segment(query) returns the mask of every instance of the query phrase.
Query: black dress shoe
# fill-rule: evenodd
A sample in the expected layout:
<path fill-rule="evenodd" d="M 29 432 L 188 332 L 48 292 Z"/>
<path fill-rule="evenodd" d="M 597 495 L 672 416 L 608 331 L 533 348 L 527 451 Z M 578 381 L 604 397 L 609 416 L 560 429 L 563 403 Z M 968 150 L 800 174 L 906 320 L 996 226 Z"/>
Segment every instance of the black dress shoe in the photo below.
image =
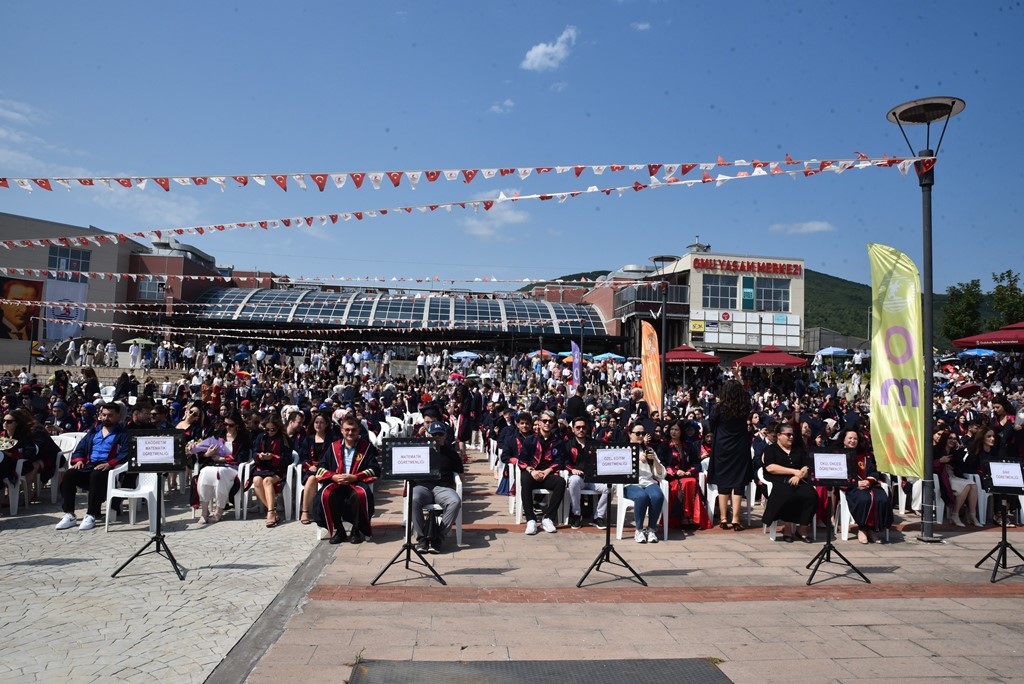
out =
<path fill-rule="evenodd" d="M 341 529 L 339 529 L 330 537 L 329 542 L 331 544 L 340 544 L 345 542 L 347 538 L 345 531 Z"/>
<path fill-rule="evenodd" d="M 349 542 L 353 544 L 359 544 L 364 542 L 365 538 L 362 532 L 357 529 L 354 530 L 349 539 Z"/>
<path fill-rule="evenodd" d="M 429 553 L 429 546 L 427 540 L 424 539 L 417 542 L 415 546 L 415 550 L 420 553 Z"/>

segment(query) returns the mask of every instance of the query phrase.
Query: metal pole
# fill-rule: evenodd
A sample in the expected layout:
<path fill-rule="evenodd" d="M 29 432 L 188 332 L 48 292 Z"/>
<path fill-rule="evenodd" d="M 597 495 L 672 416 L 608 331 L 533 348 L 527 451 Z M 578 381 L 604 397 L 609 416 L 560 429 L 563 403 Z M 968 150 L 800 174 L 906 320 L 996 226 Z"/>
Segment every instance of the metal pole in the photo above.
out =
<path fill-rule="evenodd" d="M 33 354 L 35 343 L 35 327 L 38 323 L 38 319 L 35 317 L 29 317 L 29 354 L 27 371 L 31 377 L 32 372 Z"/>
<path fill-rule="evenodd" d="M 923 289 L 922 318 L 924 373 L 923 411 L 924 427 L 923 443 L 921 447 L 924 464 L 922 526 L 920 541 L 931 542 L 940 541 L 934 534 L 935 493 L 933 486 L 933 444 L 932 439 L 934 416 L 934 399 L 933 306 L 932 219 L 932 187 L 934 183 L 934 167 L 923 173 L 921 162 L 916 162 L 922 194 L 922 218 L 923 248 L 922 279 Z M 919 157 L 932 157 L 936 154 L 928 148 L 919 152 Z"/>
<path fill-rule="evenodd" d="M 663 280 L 661 284 L 662 298 L 661 327 L 660 353 L 661 397 L 661 413 L 663 414 L 666 403 L 667 386 L 666 363 L 667 343 L 666 334 L 667 314 L 668 292 L 668 282 Z"/>

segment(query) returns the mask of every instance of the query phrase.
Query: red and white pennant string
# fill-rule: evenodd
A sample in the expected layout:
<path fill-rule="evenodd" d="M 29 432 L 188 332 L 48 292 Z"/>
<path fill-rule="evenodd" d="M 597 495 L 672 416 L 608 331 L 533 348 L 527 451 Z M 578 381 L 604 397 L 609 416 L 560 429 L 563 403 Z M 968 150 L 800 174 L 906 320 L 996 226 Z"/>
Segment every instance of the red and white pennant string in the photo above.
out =
<path fill-rule="evenodd" d="M 457 208 L 489 211 L 497 204 L 530 200 L 543 201 L 556 200 L 560 203 L 585 195 L 603 194 L 608 196 L 661 188 L 712 184 L 719 187 L 730 181 L 772 176 L 809 177 L 825 172 L 840 174 L 848 170 L 878 167 L 885 168 L 896 168 L 905 175 L 915 162 L 934 164 L 936 158 L 894 158 L 845 160 L 804 162 L 804 168 L 797 170 L 785 170 L 784 165 L 792 163 L 787 156 L 787 162 L 752 162 L 753 171 L 741 171 L 732 176 L 720 173 L 713 177 L 705 168 L 700 179 L 685 180 L 669 174 L 662 164 L 653 171 L 665 170 L 666 175 L 663 181 L 652 175 L 649 183 L 643 184 L 636 180 L 632 185 L 607 188 L 589 187 L 583 190 L 507 196 L 501 191 L 495 199 L 471 200 L 423 205 L 402 206 L 393 208 L 284 218 L 264 219 L 209 225 L 118 233 L 0 241 L 0 246 L 9 249 L 32 247 L 101 245 L 115 241 L 123 242 L 136 238 L 163 238 L 185 235 L 203 235 L 238 229 L 261 230 L 297 227 L 311 227 L 318 221 L 320 225 L 335 224 L 340 220 L 345 221 L 410 214 L 414 211 L 426 213 L 442 209 L 449 212 Z M 673 165 L 672 173 L 693 170 Z"/>
<path fill-rule="evenodd" d="M 671 177 L 678 170 L 683 175 L 696 168 L 708 171 L 720 167 L 742 167 L 765 168 L 778 163 L 741 159 L 727 162 L 720 154 L 715 162 L 582 165 L 581 164 L 548 166 L 427 170 L 315 172 L 255 174 L 166 176 L 68 177 L 13 178 L 0 177 L 0 188 L 18 187 L 30 192 L 37 188 L 51 192 L 55 185 L 69 191 L 74 187 L 103 187 L 111 190 L 133 188 L 144 190 L 151 182 L 168 193 L 173 186 L 183 187 L 217 185 L 223 193 L 230 180 L 237 187 L 247 187 L 251 179 L 255 185 L 266 186 L 268 178 L 283 191 L 287 191 L 289 178 L 302 190 L 307 190 L 307 177 L 321 193 L 331 183 L 340 189 L 350 180 L 355 189 L 362 189 L 367 179 L 376 191 L 388 183 L 398 189 L 404 177 L 412 190 L 424 178 L 431 183 L 443 178 L 448 181 L 461 181 L 466 184 L 472 183 L 478 176 L 487 179 L 515 176 L 523 180 L 534 174 L 556 173 L 560 174 L 571 173 L 578 177 L 587 171 L 599 176 L 606 172 L 633 171 L 646 171 L 650 177 L 664 171 L 666 177 Z M 822 162 L 816 159 L 794 160 L 787 154 L 783 164 L 808 167 L 838 163 L 834 161 Z M 903 158 L 885 156 L 880 160 L 873 160 L 862 153 L 857 153 L 857 160 L 896 165 L 909 160 Z M 924 172 L 934 166 L 935 158 L 928 158 Z"/>

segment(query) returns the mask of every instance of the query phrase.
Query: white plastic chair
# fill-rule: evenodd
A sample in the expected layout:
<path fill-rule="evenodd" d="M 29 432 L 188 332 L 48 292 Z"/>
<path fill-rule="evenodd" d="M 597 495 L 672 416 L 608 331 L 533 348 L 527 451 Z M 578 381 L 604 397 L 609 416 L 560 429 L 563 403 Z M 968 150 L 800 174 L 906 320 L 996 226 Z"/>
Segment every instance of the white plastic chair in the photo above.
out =
<path fill-rule="evenodd" d="M 920 513 L 922 504 L 922 481 L 917 478 L 911 478 L 900 476 L 897 479 L 899 510 L 901 516 L 905 514 L 906 510 L 907 496 L 903 486 L 904 481 L 911 480 L 912 496 L 911 506 L 912 510 Z"/>
<path fill-rule="evenodd" d="M 701 472 L 699 478 L 699 485 L 703 491 L 706 487 L 707 497 L 707 506 L 711 520 L 714 520 L 715 515 L 718 504 L 718 492 L 717 485 L 713 484 L 707 482 L 707 470 L 709 463 L 709 459 L 703 459 L 701 463 Z M 756 496 L 757 480 L 756 478 L 746 485 L 745 510 L 746 524 L 748 528 L 752 526 L 752 509 L 753 501 Z"/>
<path fill-rule="evenodd" d="M 72 455 L 78 444 L 85 434 L 84 432 L 67 432 L 61 434 L 52 436 L 52 438 L 60 450 L 55 467 L 55 471 L 49 485 L 51 492 L 51 504 L 56 504 L 59 497 L 60 488 L 59 484 L 64 473 L 67 469 Z"/>
<path fill-rule="evenodd" d="M 626 497 L 624 493 L 625 489 L 625 485 L 619 483 L 616 487 L 617 506 L 616 507 L 617 514 L 616 531 L 617 539 L 622 540 L 627 508 L 631 508 L 635 506 L 634 501 Z M 661 539 L 667 541 L 669 533 L 669 518 L 668 514 L 669 494 L 669 486 L 667 480 L 660 480 L 660 487 L 664 496 L 664 504 L 660 516 L 662 520 L 663 533 Z M 648 519 L 654 518 L 648 512 Z"/>
<path fill-rule="evenodd" d="M 317 541 L 321 541 L 328 531 L 327 529 L 319 526 L 320 525 L 316 525 L 316 537 Z M 370 490 L 372 494 L 374 487 L 374 483 L 370 483 Z M 403 503 L 403 512 L 407 504 Z M 460 524 L 459 533 L 461 533 L 461 522 Z"/>
<path fill-rule="evenodd" d="M 140 499 L 146 500 L 149 517 L 149 528 L 152 533 L 156 531 L 156 515 L 160 514 L 166 523 L 166 515 L 161 501 L 158 506 L 157 497 L 157 483 L 158 473 L 138 473 L 138 480 L 136 488 L 124 488 L 116 486 L 118 476 L 127 471 L 128 463 L 112 468 L 108 473 L 107 497 L 105 507 L 105 531 L 109 532 L 109 526 L 112 508 L 112 498 L 129 499 L 129 523 L 134 526 L 136 519 L 137 504 Z"/>
<path fill-rule="evenodd" d="M 836 533 L 843 541 L 848 541 L 852 518 L 845 490 L 840 489 L 839 508 L 836 523 L 837 526 Z M 888 494 L 890 490 L 887 484 L 882 483 L 880 487 Z M 886 542 L 889 542 L 889 528 L 884 529 Z"/>
<path fill-rule="evenodd" d="M 980 475 L 976 474 L 966 474 L 964 477 L 974 484 L 977 491 L 977 520 L 983 523 L 987 520 L 988 503 L 990 498 L 989 494 L 985 492 L 982 486 Z"/>
<path fill-rule="evenodd" d="M 940 482 L 938 474 L 933 474 L 933 498 L 935 506 L 935 518 L 934 522 L 940 524 L 944 523 L 946 507 L 945 503 L 941 495 Z"/>
<path fill-rule="evenodd" d="M 15 478 L 14 482 L 5 481 L 8 491 L 10 513 L 12 516 L 17 514 L 19 503 L 19 499 L 23 497 L 25 507 L 28 508 L 29 504 L 29 483 L 27 478 L 21 474 L 25 460 L 17 460 L 15 470 Z"/>
<path fill-rule="evenodd" d="M 516 525 L 521 524 L 524 516 L 524 511 L 522 510 L 521 485 L 521 479 L 524 471 L 515 464 L 510 464 L 510 470 L 515 473 L 516 480 L 515 495 L 511 497 L 513 501 L 515 519 Z M 566 497 L 563 498 L 559 511 L 557 511 L 555 521 L 562 518 L 566 503 Z M 551 495 L 551 490 L 542 488 L 533 488 L 533 494 Z"/>
<path fill-rule="evenodd" d="M 454 524 L 456 532 L 456 542 L 457 546 L 462 546 L 462 533 L 463 511 L 461 506 Z M 404 493 L 403 512 L 403 523 L 409 524 L 410 501 L 411 497 L 407 486 Z M 455 472 L 455 490 L 461 501 L 463 497 L 463 484 L 461 476 Z M 438 504 L 428 504 L 424 509 L 436 507 L 442 509 Z"/>
<path fill-rule="evenodd" d="M 571 514 L 572 503 L 569 496 L 568 485 L 569 475 L 568 471 L 562 470 L 561 475 L 566 481 L 565 504 L 563 507 L 564 518 L 562 523 L 568 525 Z M 598 502 L 603 492 L 592 489 L 585 488 L 580 491 L 581 496 L 587 496 L 592 497 L 594 501 L 592 510 L 596 511 Z M 666 501 L 665 506 L 668 507 L 668 499 L 666 495 Z M 582 497 L 581 499 L 581 512 L 582 510 Z"/>

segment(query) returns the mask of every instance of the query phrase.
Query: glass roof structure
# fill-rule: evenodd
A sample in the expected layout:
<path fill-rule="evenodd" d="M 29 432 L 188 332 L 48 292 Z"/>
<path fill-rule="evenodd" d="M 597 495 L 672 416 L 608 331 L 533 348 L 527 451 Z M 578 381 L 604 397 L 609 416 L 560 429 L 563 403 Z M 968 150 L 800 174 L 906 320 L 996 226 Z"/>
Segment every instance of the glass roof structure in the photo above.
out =
<path fill-rule="evenodd" d="M 204 321 L 230 323 L 275 324 L 291 328 L 328 327 L 410 330 L 449 330 L 530 335 L 606 336 L 607 332 L 599 312 L 594 306 L 521 299 L 484 298 L 470 295 L 416 295 L 360 291 L 336 292 L 309 290 L 253 289 L 230 288 L 206 290 L 191 308 L 195 316 Z"/>

